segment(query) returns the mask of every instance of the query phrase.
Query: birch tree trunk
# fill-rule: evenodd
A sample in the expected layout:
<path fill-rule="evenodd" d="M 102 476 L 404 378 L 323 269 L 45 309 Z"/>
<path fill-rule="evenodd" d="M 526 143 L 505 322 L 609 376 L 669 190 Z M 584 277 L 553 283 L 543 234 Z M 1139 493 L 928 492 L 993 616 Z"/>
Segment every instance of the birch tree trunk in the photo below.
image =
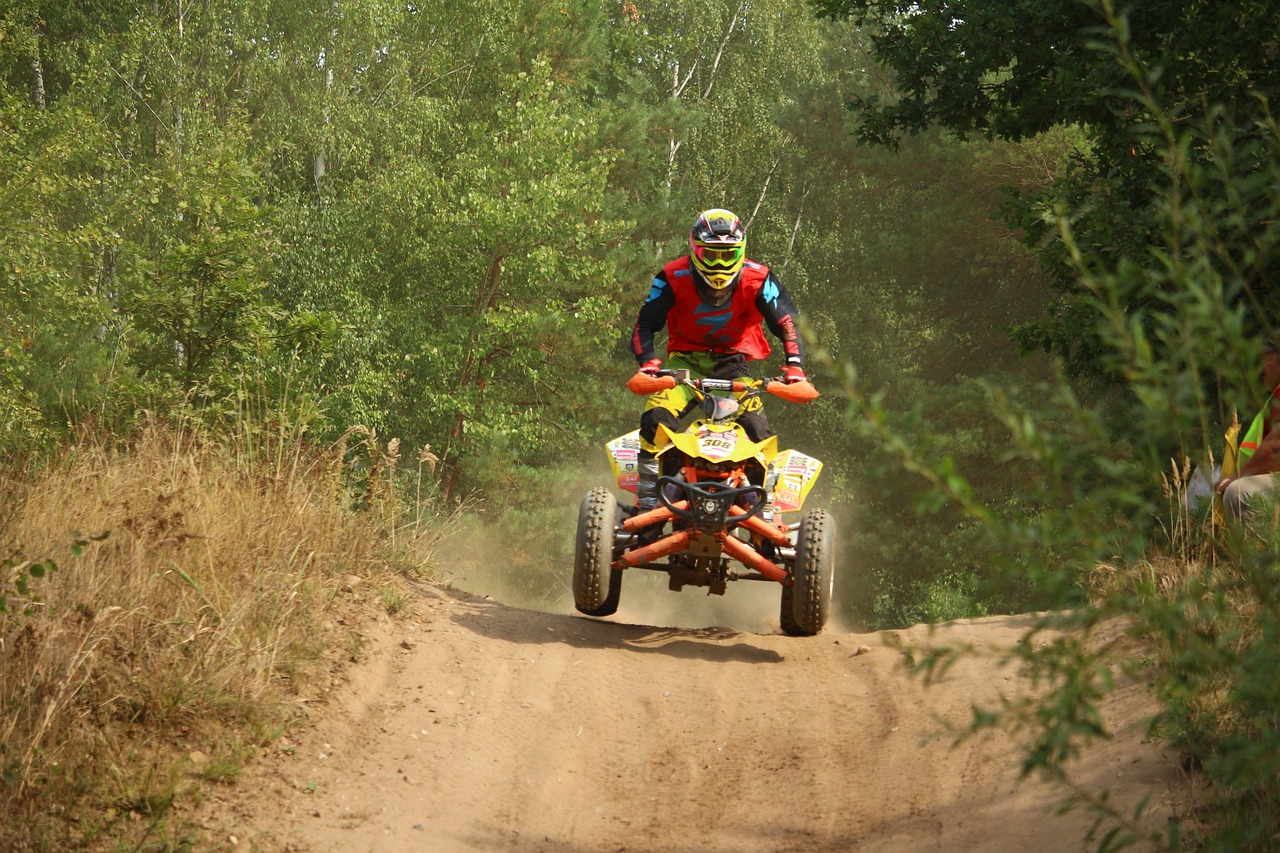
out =
<path fill-rule="evenodd" d="M 46 97 L 43 64 L 41 56 L 41 41 L 42 35 L 38 26 L 34 32 L 31 60 L 32 72 L 32 100 L 37 111 L 44 113 L 46 106 Z"/>
<path fill-rule="evenodd" d="M 318 196 L 320 192 L 322 181 L 325 176 L 327 167 L 325 146 L 330 134 L 330 128 L 332 119 L 331 100 L 334 83 L 333 58 L 338 38 L 337 22 L 338 18 L 338 2 L 334 0 L 331 5 L 331 13 L 335 22 L 334 26 L 330 33 L 329 47 L 324 52 L 325 85 L 323 97 L 323 107 L 321 136 L 313 162 L 313 179 Z"/>

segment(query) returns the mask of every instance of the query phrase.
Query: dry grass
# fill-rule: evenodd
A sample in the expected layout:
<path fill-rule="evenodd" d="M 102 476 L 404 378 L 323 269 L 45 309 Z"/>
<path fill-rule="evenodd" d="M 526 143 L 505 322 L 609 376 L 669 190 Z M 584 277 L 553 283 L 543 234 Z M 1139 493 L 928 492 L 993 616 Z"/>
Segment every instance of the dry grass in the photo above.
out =
<path fill-rule="evenodd" d="M 55 470 L 0 483 L 0 548 L 29 560 L 54 559 L 59 570 L 33 580 L 27 601 L 14 596 L 9 567 L 9 608 L 0 615 L 0 772 L 0 849 L 86 849 L 123 843 L 170 847 L 163 839 L 182 834 L 171 807 L 204 783 L 233 776 L 247 755 L 276 736 L 330 684 L 331 672 L 349 658 L 361 611 L 400 609 L 404 600 L 394 593 L 396 571 L 425 558 L 404 550 L 425 540 L 397 526 L 386 481 L 370 476 L 357 501 L 377 512 L 351 511 L 342 455 L 279 445 L 262 452 L 202 442 L 189 430 L 151 427 L 125 452 L 84 441 L 66 451 Z M 106 533 L 106 538 L 70 551 L 70 542 Z M 384 474 L 395 450 L 374 456 Z"/>

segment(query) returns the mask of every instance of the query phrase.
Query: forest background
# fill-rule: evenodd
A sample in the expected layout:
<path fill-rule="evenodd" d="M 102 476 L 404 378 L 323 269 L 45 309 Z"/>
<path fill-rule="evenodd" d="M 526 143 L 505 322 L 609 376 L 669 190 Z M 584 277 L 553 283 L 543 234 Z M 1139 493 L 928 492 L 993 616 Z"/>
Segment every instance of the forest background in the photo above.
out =
<path fill-rule="evenodd" d="M 846 103 L 891 85 L 870 63 L 866 36 L 852 23 L 820 20 L 804 2 L 710 4 L 565 2 L 544 7 L 519 2 L 306 4 L 18 4 L 3 19 L 3 297 L 0 439 L 8 455 L 48 451 L 85 422 L 121 436 L 142 416 L 194 410 L 207 420 L 240 418 L 249 407 L 295 423 L 311 442 L 329 443 L 357 424 L 398 441 L 406 458 L 429 453 L 445 501 L 461 500 L 528 543 L 512 552 L 539 595 L 564 590 L 563 579 L 534 576 L 564 562 L 574 506 L 603 441 L 633 428 L 639 405 L 621 386 L 633 368 L 626 339 L 650 280 L 662 263 L 684 251 L 693 217 L 710 206 L 734 208 L 748 226 L 750 256 L 771 265 L 799 303 L 818 344 L 886 391 L 895 410 L 921 409 L 923 425 L 956 456 L 986 469 L 981 486 L 1011 499 L 1018 478 L 997 461 L 1001 439 L 982 422 L 978 377 L 1044 372 L 1021 358 L 1008 330 L 1040 316 L 1050 281 L 1009 226 L 991 218 L 1006 185 L 1041 192 L 1062 173 L 1083 135 L 1060 129 L 1032 141 L 964 143 L 930 131 L 898 153 L 859 144 Z M 918 484 L 879 477 L 871 445 L 843 422 L 843 404 L 832 396 L 800 413 L 772 407 L 784 441 L 826 460 L 824 501 L 844 505 L 858 577 L 844 603 L 859 622 L 883 627 L 1019 606 L 1020 591 L 982 588 L 970 531 L 954 510 L 919 522 L 910 509 Z"/>
<path fill-rule="evenodd" d="M 1271 4 L 972 3 L 752 0 L 333 2 L 8 2 L 0 22 L 0 452 L 22 478 L 56 465 L 67 443 L 89 434 L 124 447 L 156 420 L 193 420 L 211 435 L 288 436 L 311 448 L 341 448 L 358 476 L 390 457 L 403 459 L 401 487 L 443 519 L 460 507 L 507 545 L 508 566 L 532 598 L 564 595 L 574 509 L 604 441 L 633 427 L 639 405 L 621 386 L 634 367 L 625 341 L 653 273 L 682 250 L 694 215 L 712 205 L 733 208 L 748 226 L 748 254 L 775 269 L 803 312 L 821 401 L 794 412 L 776 404 L 770 418 L 787 443 L 825 460 L 821 500 L 844 520 L 839 606 L 848 623 L 869 629 L 1084 603 L 1097 593 L 1098 566 L 1145 565 L 1172 554 L 1190 575 L 1228 562 L 1259 601 L 1236 638 L 1264 635 L 1273 560 L 1239 537 L 1227 546 L 1201 535 L 1169 493 L 1220 444 L 1223 424 L 1258 410 L 1257 339 L 1275 322 L 1277 137 L 1270 107 L 1280 83 Z M 1241 644 L 1224 667 L 1258 672 Z M 14 555 L 25 546 L 0 527 Z"/>

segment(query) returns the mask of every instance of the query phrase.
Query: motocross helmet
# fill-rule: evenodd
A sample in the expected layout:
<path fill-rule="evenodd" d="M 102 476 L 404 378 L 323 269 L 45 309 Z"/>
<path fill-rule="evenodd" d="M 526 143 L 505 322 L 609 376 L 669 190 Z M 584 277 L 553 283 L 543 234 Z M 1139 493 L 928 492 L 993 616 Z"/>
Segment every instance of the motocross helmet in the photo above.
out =
<path fill-rule="evenodd" d="M 699 214 L 690 235 L 690 261 L 694 279 L 700 293 L 716 303 L 727 299 L 740 276 L 745 260 L 745 233 L 739 218 L 729 210 L 711 209 Z"/>

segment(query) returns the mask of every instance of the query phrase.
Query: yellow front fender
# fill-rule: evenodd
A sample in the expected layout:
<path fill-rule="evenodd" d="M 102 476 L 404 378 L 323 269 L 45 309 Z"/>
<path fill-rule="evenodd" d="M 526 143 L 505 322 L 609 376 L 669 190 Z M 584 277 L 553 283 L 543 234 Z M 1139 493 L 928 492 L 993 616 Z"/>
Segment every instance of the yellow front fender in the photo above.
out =
<path fill-rule="evenodd" d="M 712 462 L 744 462 L 755 459 L 766 465 L 778 453 L 777 436 L 770 436 L 760 443 L 750 440 L 742 427 L 736 424 L 717 425 L 699 421 L 692 424 L 685 430 L 675 433 L 660 423 L 654 441 L 658 456 L 673 447 L 688 456 L 706 459 Z"/>

